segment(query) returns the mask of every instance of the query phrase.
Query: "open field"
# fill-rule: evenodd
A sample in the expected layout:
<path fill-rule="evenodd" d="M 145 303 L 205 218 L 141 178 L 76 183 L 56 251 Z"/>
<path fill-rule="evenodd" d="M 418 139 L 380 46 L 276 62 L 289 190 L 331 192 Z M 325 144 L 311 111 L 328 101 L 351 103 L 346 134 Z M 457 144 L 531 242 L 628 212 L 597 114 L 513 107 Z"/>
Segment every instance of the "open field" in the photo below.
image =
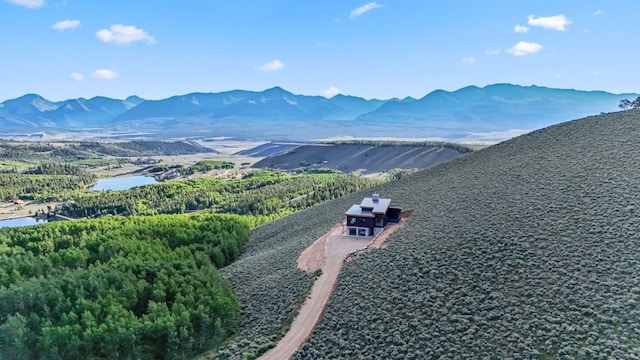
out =
<path fill-rule="evenodd" d="M 47 205 L 54 209 L 56 206 L 60 206 L 63 204 L 60 202 L 52 202 L 46 203 L 38 201 L 27 201 L 23 204 L 15 205 L 9 202 L 2 203 L 0 206 L 0 220 L 16 218 L 21 217 L 30 216 L 36 213 L 36 211 L 40 212 L 47 211 Z"/>

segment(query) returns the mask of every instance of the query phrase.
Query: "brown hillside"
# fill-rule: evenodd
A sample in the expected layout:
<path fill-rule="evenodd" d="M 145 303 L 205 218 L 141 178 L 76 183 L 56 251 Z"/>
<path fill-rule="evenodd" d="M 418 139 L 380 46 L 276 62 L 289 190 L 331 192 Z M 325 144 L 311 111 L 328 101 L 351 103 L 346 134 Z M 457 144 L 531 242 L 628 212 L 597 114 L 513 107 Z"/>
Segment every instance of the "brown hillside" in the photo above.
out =
<path fill-rule="evenodd" d="M 378 146 L 351 144 L 315 144 L 311 145 L 302 145 L 291 150 L 268 157 L 255 163 L 252 167 L 259 168 L 265 168 L 291 170 L 307 166 L 312 166 L 332 169 L 346 173 L 358 171 L 364 174 L 378 173 L 394 169 L 428 168 L 463 155 L 461 151 L 447 147 L 433 146 Z"/>

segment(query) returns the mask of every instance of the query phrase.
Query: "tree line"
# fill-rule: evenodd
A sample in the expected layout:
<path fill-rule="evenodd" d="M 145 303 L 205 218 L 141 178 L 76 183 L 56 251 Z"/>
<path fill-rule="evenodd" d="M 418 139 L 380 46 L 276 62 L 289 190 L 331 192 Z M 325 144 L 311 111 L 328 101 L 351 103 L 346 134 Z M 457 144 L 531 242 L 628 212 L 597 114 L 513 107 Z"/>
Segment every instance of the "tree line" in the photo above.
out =
<path fill-rule="evenodd" d="M 191 175 L 197 173 L 205 173 L 213 170 L 226 169 L 232 169 L 235 167 L 235 163 L 231 161 L 211 160 L 203 160 L 191 165 L 174 165 L 162 164 L 152 167 L 150 170 L 151 173 L 158 173 L 167 171 L 174 170 L 178 172 L 182 175 Z"/>
<path fill-rule="evenodd" d="M 102 166 L 126 163 L 134 160 L 128 159 L 134 157 L 138 158 L 137 162 L 141 162 L 142 157 L 204 153 L 217 153 L 215 150 L 192 141 L 139 141 L 117 142 L 58 142 L 54 143 L 44 142 L 23 142 L 0 139 L 0 160 L 8 160 L 14 162 L 16 168 L 23 167 L 35 166 L 43 162 L 76 164 L 87 167 L 94 166 Z M 147 158 L 145 162 L 153 164 L 152 160 Z M 4 167 L 0 162 L 0 171 Z"/>
<path fill-rule="evenodd" d="M 392 140 L 372 140 L 363 139 L 359 140 L 346 140 L 328 141 L 322 143 L 330 144 L 361 145 L 378 147 L 385 146 L 394 146 L 392 147 L 403 146 L 431 147 L 448 148 L 463 153 L 468 153 L 474 151 L 471 147 L 461 144 L 439 141 L 414 141 Z"/>
<path fill-rule="evenodd" d="M 96 181 L 97 177 L 76 165 L 61 163 L 43 163 L 34 167 L 21 171 L 10 171 L 0 172 L 0 199 L 5 200 L 10 200 L 13 198 L 32 199 L 49 199 L 53 197 L 60 198 L 65 194 L 85 188 Z"/>
<path fill-rule="evenodd" d="M 91 151 L 106 155 L 122 157 L 161 155 L 175 155 L 205 153 L 217 153 L 217 151 L 192 141 L 175 141 L 171 142 L 167 141 L 137 140 L 138 141 L 118 142 L 83 142 L 71 145 L 70 148 L 82 151 Z"/>

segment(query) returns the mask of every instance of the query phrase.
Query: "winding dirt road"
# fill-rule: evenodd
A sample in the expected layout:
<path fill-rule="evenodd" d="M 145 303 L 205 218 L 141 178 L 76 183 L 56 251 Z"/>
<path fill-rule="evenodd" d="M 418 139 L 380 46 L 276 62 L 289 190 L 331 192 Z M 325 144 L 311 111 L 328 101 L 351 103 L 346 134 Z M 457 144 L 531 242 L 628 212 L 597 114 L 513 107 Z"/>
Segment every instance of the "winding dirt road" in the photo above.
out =
<path fill-rule="evenodd" d="M 318 269 L 322 269 L 322 274 L 313 284 L 311 291 L 286 335 L 279 341 L 277 345 L 258 358 L 264 360 L 277 360 L 290 359 L 311 334 L 322 314 L 335 285 L 339 273 L 343 265 L 345 256 L 353 251 L 367 247 L 381 247 L 389 234 L 402 225 L 389 225 L 372 243 L 370 238 L 361 238 L 342 236 L 343 224 L 337 224 L 329 232 L 318 239 L 302 253 L 297 262 L 299 268 L 310 273 Z"/>

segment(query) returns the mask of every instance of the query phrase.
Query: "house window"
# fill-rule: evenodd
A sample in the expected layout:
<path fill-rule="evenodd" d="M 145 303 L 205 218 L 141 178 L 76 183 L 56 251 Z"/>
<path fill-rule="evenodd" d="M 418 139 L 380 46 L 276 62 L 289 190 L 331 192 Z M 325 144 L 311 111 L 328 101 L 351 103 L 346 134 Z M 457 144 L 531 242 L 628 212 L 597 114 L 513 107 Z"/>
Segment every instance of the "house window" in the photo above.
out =
<path fill-rule="evenodd" d="M 358 231 L 358 236 L 367 236 L 367 229 L 365 228 L 359 228 Z"/>
<path fill-rule="evenodd" d="M 352 236 L 356 236 L 357 234 L 357 229 L 355 228 L 349 228 L 349 235 Z"/>

